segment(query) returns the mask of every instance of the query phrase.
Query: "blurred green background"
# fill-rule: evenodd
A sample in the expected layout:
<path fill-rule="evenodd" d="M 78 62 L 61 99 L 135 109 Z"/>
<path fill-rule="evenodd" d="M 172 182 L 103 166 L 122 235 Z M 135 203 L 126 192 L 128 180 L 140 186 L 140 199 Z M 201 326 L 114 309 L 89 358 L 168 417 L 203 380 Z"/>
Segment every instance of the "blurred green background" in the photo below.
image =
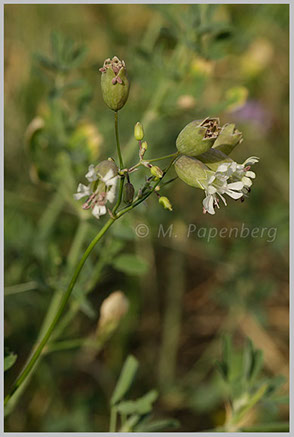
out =
<path fill-rule="evenodd" d="M 152 413 L 153 419 L 174 418 L 179 422 L 176 431 L 201 431 L 221 427 L 225 420 L 229 395 L 214 364 L 221 354 L 222 333 L 231 333 L 236 350 L 241 353 L 248 337 L 263 351 L 264 361 L 261 377 L 273 380 L 279 375 L 284 376 L 276 402 L 269 399 L 258 403 L 239 429 L 258 430 L 259 424 L 269 431 L 287 427 L 288 349 L 288 5 L 86 5 L 5 5 L 5 346 L 18 355 L 15 365 L 6 373 L 5 383 L 8 390 L 24 363 L 42 327 L 46 325 L 45 313 L 66 287 L 76 262 L 105 219 L 98 222 L 71 198 L 79 181 L 83 181 L 88 165 L 116 154 L 112 114 L 101 99 L 99 68 L 107 57 L 117 56 L 125 60 L 132 85 L 128 102 L 119 114 L 122 150 L 129 165 L 136 163 L 138 150 L 132 138 L 134 123 L 143 122 L 149 147 L 146 157 L 154 157 L 174 152 L 176 136 L 190 120 L 219 115 L 222 124 L 233 121 L 244 134 L 244 142 L 233 152 L 233 158 L 240 163 L 253 154 L 261 158 L 255 169 L 257 177 L 249 198 L 243 203 L 230 201 L 213 216 L 201 214 L 203 193 L 177 180 L 163 190 L 175 207 L 172 213 L 161 208 L 155 196 L 115 225 L 87 262 L 65 316 L 68 323 L 60 329 L 59 341 L 87 336 L 95 331 L 101 303 L 113 290 L 123 290 L 130 302 L 128 314 L 99 354 L 93 357 L 86 349 L 61 350 L 46 355 L 6 421 L 6 432 L 108 431 L 109 400 L 126 356 L 132 352 L 141 364 L 129 397 L 136 398 L 155 387 L 159 394 Z M 187 239 L 188 224 L 195 224 L 197 229 L 245 227 L 275 228 L 277 233 L 255 238 L 203 238 L 195 232 Z M 173 224 L 177 238 L 157 237 L 160 224 L 166 229 Z M 143 223 L 151 229 L 147 238 L 137 238 L 134 228 Z M 124 254 L 131 254 L 131 262 L 125 262 Z"/>

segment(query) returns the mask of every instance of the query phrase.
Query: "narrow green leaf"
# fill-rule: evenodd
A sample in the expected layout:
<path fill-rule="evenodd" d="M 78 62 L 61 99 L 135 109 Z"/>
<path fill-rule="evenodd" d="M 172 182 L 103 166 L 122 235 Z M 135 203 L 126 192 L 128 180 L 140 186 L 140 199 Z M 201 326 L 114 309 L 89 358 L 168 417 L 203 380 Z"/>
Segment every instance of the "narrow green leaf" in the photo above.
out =
<path fill-rule="evenodd" d="M 120 376 L 113 393 L 111 400 L 111 405 L 117 404 L 125 395 L 129 389 L 135 377 L 138 367 L 138 362 L 134 356 L 130 355 L 126 360 L 121 372 Z"/>
<path fill-rule="evenodd" d="M 268 388 L 267 384 L 263 384 L 250 398 L 246 405 L 239 410 L 234 417 L 233 422 L 233 423 L 237 423 L 242 420 L 245 415 L 262 399 L 266 392 Z"/>
<path fill-rule="evenodd" d="M 250 381 L 251 383 L 254 382 L 254 381 L 258 375 L 262 367 L 263 363 L 263 352 L 260 350 L 255 350 L 254 353 L 253 363 L 250 374 Z"/>
<path fill-rule="evenodd" d="M 4 372 L 11 368 L 14 364 L 17 358 L 17 355 L 13 353 L 8 354 L 10 355 L 5 356 L 4 361 Z"/>
<path fill-rule="evenodd" d="M 116 407 L 118 412 L 119 412 L 126 415 L 135 414 L 144 415 L 150 413 L 152 409 L 152 405 L 157 398 L 159 394 L 154 390 L 152 390 L 140 398 L 133 401 L 132 400 L 128 401 L 123 401 L 119 403 Z"/>
<path fill-rule="evenodd" d="M 249 380 L 252 369 L 254 365 L 254 350 L 252 341 L 249 339 L 247 339 L 247 343 L 243 350 L 243 367 L 242 371 L 243 381 L 245 382 Z"/>

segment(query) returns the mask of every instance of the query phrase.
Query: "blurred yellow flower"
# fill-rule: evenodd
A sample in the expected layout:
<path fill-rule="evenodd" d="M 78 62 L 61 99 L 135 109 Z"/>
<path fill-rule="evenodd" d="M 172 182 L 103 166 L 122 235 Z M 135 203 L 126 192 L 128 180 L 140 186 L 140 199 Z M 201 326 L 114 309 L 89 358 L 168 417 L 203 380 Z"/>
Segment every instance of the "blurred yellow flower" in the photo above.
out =
<path fill-rule="evenodd" d="M 100 153 L 100 147 L 103 141 L 103 137 L 94 124 L 87 122 L 83 122 L 78 125 L 71 138 L 70 142 L 72 146 L 79 146 L 84 143 L 88 149 L 90 153 L 90 160 L 95 161 L 98 157 Z"/>
<path fill-rule="evenodd" d="M 244 76 L 253 77 L 257 75 L 267 67 L 273 58 L 274 52 L 272 45 L 267 39 L 263 38 L 259 38 L 252 43 L 248 50 L 244 53 L 240 59 L 241 65 L 241 70 Z"/>
<path fill-rule="evenodd" d="M 211 61 L 198 57 L 191 62 L 191 72 L 196 75 L 205 76 L 210 77 L 213 72 L 214 67 L 214 63 Z"/>
<path fill-rule="evenodd" d="M 226 91 L 225 96 L 226 102 L 227 100 L 227 105 L 226 109 L 228 112 L 232 112 L 240 108 L 245 105 L 246 102 L 248 97 L 248 90 L 246 87 L 242 86 L 235 86 L 237 87 L 233 87 Z"/>

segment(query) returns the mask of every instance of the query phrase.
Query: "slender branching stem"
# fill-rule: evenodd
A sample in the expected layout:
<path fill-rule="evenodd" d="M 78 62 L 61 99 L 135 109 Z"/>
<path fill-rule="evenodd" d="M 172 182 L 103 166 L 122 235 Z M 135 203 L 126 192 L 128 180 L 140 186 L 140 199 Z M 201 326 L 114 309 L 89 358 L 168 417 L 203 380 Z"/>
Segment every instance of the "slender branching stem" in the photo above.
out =
<path fill-rule="evenodd" d="M 122 155 L 121 151 L 119 138 L 118 123 L 118 111 L 115 111 L 115 130 L 116 142 L 117 152 L 119 160 L 119 164 L 121 169 L 124 167 Z"/>
<path fill-rule="evenodd" d="M 23 383 L 29 375 L 47 343 L 55 327 L 63 313 L 65 307 L 70 297 L 75 284 L 83 267 L 85 262 L 95 246 L 114 222 L 116 219 L 110 218 L 105 224 L 88 246 L 76 268 L 74 272 L 73 276 L 67 289 L 63 296 L 54 318 L 53 319 L 42 339 L 26 365 L 22 372 L 16 380 L 9 394 L 5 398 L 4 405 L 6 405 L 11 397 L 18 389 Z"/>
<path fill-rule="evenodd" d="M 120 168 L 122 170 L 124 166 L 123 161 L 120 144 L 119 138 L 118 121 L 118 111 L 115 111 L 115 129 L 116 145 L 119 162 Z M 116 203 L 112 211 L 112 215 L 114 216 L 121 203 L 122 199 L 123 190 L 124 182 L 124 175 L 120 175 L 120 182 L 118 198 Z"/>
<path fill-rule="evenodd" d="M 141 198 L 137 198 L 131 205 L 112 215 L 91 242 L 84 253 L 76 268 L 66 291 L 62 297 L 55 314 L 51 322 L 23 370 L 16 380 L 9 394 L 5 397 L 4 406 L 6 406 L 11 398 L 18 390 L 27 379 L 33 369 L 49 340 L 51 335 L 60 319 L 69 300 L 74 287 L 81 271 L 88 257 L 96 245 L 115 221 L 147 199 L 155 190 L 172 165 L 178 154 L 172 154 L 173 158 L 166 169 L 164 170 L 162 178 L 157 181 L 147 193 L 143 194 Z M 118 154 L 121 167 L 123 167 L 123 163 L 120 148 L 118 133 L 118 122 L 117 111 L 115 114 L 115 126 Z M 122 177 L 119 191 L 118 200 L 112 213 L 116 211 L 120 205 L 122 197 L 122 193 L 124 181 L 124 177 Z M 116 428 L 116 413 L 115 409 L 112 413 L 111 428 L 112 430 Z"/>
<path fill-rule="evenodd" d="M 113 406 L 111 409 L 110 417 L 110 421 L 109 432 L 116 432 L 117 415 L 117 411 L 116 407 Z"/>
<path fill-rule="evenodd" d="M 172 154 L 171 154 L 161 157 L 150 159 L 146 161 L 150 162 L 153 162 L 163 160 L 169 158 L 171 158 L 179 156 L 180 152 L 176 152 Z"/>

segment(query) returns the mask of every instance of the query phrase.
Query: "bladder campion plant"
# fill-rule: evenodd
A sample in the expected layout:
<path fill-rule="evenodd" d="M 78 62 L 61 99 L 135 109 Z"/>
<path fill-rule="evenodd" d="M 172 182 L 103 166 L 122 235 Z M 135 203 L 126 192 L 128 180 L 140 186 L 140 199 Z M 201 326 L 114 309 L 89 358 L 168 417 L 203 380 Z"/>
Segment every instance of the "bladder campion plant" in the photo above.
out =
<path fill-rule="evenodd" d="M 215 214 L 215 207 L 219 208 L 220 198 L 226 206 L 226 196 L 243 201 L 250 191 L 255 174 L 251 169 L 252 165 L 258 162 L 258 157 L 250 157 L 241 164 L 236 163 L 229 156 L 235 147 L 242 142 L 242 133 L 235 129 L 235 124 L 228 124 L 221 126 L 218 118 L 207 117 L 201 120 L 192 121 L 179 133 L 176 143 L 177 151 L 165 156 L 146 158 L 146 152 L 150 150 L 145 139 L 144 128 L 140 122 L 134 126 L 134 136 L 138 143 L 138 162 L 130 166 L 125 164 L 119 138 L 118 119 L 119 112 L 127 102 L 129 93 L 129 82 L 125 63 L 115 56 L 111 59 L 106 59 L 101 70 L 101 86 L 103 98 L 106 104 L 114 113 L 114 126 L 117 158 L 110 157 L 100 163 L 90 164 L 85 177 L 88 181 L 88 186 L 80 183 L 74 196 L 76 200 L 85 199 L 82 208 L 86 210 L 91 210 L 94 217 L 98 219 L 105 214 L 109 218 L 100 229 L 85 251 L 75 269 L 71 280 L 61 300 L 49 327 L 33 351 L 29 360 L 13 385 L 4 402 L 7 407 L 11 398 L 21 387 L 27 379 L 48 342 L 70 298 L 72 291 L 88 257 L 96 245 L 103 237 L 111 226 L 124 215 L 130 212 L 146 200 L 153 194 L 158 198 L 159 204 L 171 212 L 172 206 L 170 200 L 161 194 L 165 186 L 178 178 L 187 184 L 204 191 L 203 213 Z M 136 187 L 131 183 L 132 173 L 147 168 L 148 174 L 143 185 Z M 163 181 L 173 165 L 178 176 L 167 181 Z M 168 164 L 162 168 L 153 163 L 169 159 Z"/>

